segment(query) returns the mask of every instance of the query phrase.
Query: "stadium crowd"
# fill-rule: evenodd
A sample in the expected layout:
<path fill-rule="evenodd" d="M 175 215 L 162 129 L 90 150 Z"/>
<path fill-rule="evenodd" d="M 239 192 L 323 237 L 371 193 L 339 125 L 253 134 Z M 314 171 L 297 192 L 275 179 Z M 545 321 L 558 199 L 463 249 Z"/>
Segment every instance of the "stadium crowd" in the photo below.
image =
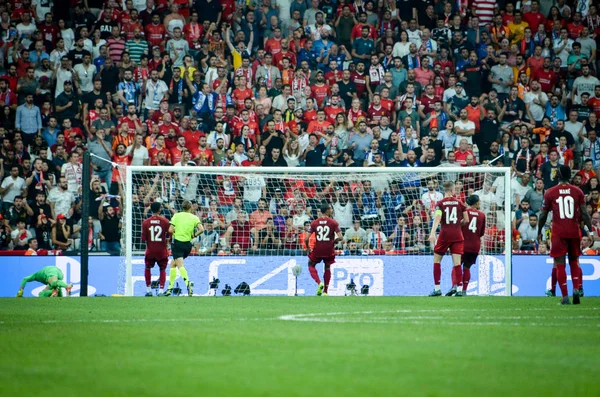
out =
<path fill-rule="evenodd" d="M 513 247 L 520 251 L 547 253 L 547 242 L 537 240 L 537 218 L 545 190 L 557 184 L 556 169 L 562 163 L 574 168 L 573 183 L 584 190 L 595 225 L 600 227 L 600 181 L 596 173 L 600 165 L 600 87 L 597 42 L 600 38 L 600 20 L 596 1 L 398 0 L 363 1 L 327 0 L 38 0 L 0 1 L 0 128 L 1 214 L 0 249 L 77 249 L 85 239 L 93 250 L 116 254 L 120 253 L 125 166 L 130 165 L 223 166 L 223 176 L 150 172 L 136 180 L 133 194 L 136 241 L 151 201 L 161 200 L 166 217 L 175 212 L 183 199 L 190 199 L 207 226 L 195 249 L 201 255 L 304 251 L 303 233 L 318 211 L 318 200 L 329 199 L 346 238 L 339 250 L 346 253 L 431 253 L 427 236 L 442 180 L 455 179 L 461 198 L 477 193 L 488 219 L 484 248 L 496 254 L 504 248 L 504 180 L 488 174 L 438 173 L 430 167 L 512 166 Z M 423 167 L 428 174 L 415 182 L 400 178 L 383 187 L 368 180 L 290 179 L 233 176 L 230 167 L 310 167 Z M 92 185 L 82 186 L 82 156 L 87 151 L 92 154 Z M 81 220 L 82 189 L 90 189 L 90 219 Z M 584 238 L 584 252 L 593 255 L 600 246 L 596 236 L 594 241 Z M 80 236 L 82 221 L 91 224 L 89 237 Z"/>

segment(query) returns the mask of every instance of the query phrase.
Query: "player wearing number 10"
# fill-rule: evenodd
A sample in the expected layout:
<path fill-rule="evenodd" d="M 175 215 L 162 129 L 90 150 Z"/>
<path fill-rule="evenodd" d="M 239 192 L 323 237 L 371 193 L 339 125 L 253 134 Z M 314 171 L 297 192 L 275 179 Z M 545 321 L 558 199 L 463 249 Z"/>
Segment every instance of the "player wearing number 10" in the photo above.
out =
<path fill-rule="evenodd" d="M 581 253 L 581 221 L 586 226 L 591 236 L 592 230 L 591 218 L 587 211 L 584 193 L 575 186 L 568 183 L 571 176 L 571 168 L 565 165 L 561 165 L 558 170 L 559 184 L 547 190 L 544 196 L 544 205 L 540 216 L 539 229 L 540 237 L 550 211 L 553 213 L 551 232 L 551 246 L 550 255 L 554 260 L 554 266 L 556 267 L 557 279 L 562 295 L 561 304 L 566 305 L 570 304 L 568 296 L 565 255 L 568 255 L 573 287 L 573 304 L 580 304 L 582 281 L 582 275 L 579 263 L 579 257 Z"/>
<path fill-rule="evenodd" d="M 343 239 L 338 222 L 331 218 L 332 210 L 331 204 L 325 203 L 321 207 L 321 212 L 322 216 L 313 221 L 310 226 L 305 238 L 305 245 L 309 248 L 310 237 L 315 232 L 315 243 L 314 248 L 308 253 L 308 263 L 310 275 L 318 285 L 317 296 L 328 295 L 328 287 L 331 276 L 330 266 L 335 262 L 335 244 Z M 322 261 L 324 262 L 324 284 L 320 279 L 315 266 Z"/>
<path fill-rule="evenodd" d="M 453 259 L 452 280 L 452 285 L 456 287 L 456 296 L 463 296 L 462 289 L 462 279 L 461 258 L 464 252 L 464 239 L 462 231 L 461 224 L 468 224 L 469 220 L 465 205 L 454 196 L 454 183 L 450 181 L 444 183 L 444 187 L 445 197 L 436 204 L 435 216 L 429 239 L 434 248 L 434 266 L 433 273 L 435 289 L 429 296 L 441 296 L 440 282 L 441 276 L 441 261 L 446 252 L 450 250 Z M 441 230 L 438 238 L 436 240 L 436 232 L 439 225 Z"/>
<path fill-rule="evenodd" d="M 146 297 L 152 297 L 151 286 L 151 270 L 157 262 L 159 268 L 159 296 L 163 295 L 163 292 L 166 279 L 166 269 L 168 262 L 168 256 L 167 243 L 168 239 L 169 221 L 164 217 L 159 215 L 161 211 L 161 203 L 155 202 L 151 204 L 152 216 L 142 222 L 142 242 L 146 242 L 145 263 L 145 278 L 147 289 Z"/>

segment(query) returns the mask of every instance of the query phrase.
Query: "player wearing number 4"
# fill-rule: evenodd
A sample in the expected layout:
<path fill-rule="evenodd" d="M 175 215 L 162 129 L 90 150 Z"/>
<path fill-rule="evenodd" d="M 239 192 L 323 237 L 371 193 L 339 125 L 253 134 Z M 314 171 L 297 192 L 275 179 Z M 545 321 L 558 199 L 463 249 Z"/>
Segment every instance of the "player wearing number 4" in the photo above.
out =
<path fill-rule="evenodd" d="M 582 191 L 574 185 L 568 184 L 571 177 L 571 168 L 566 165 L 561 165 L 558 170 L 559 184 L 547 190 L 544 196 L 544 205 L 540 216 L 538 241 L 542 241 L 541 236 L 550 211 L 553 213 L 551 229 L 551 246 L 550 255 L 554 260 L 557 280 L 562 294 L 561 304 L 566 305 L 570 304 L 568 295 L 566 269 L 566 256 L 568 256 L 573 286 L 573 304 L 579 304 L 582 293 L 582 275 L 579 263 L 579 256 L 581 256 L 581 221 L 587 227 L 588 233 L 592 234 L 591 218 L 586 209 L 585 197 Z"/>
<path fill-rule="evenodd" d="M 187 271 L 184 266 L 184 259 L 188 257 L 192 248 L 191 240 L 202 234 L 204 230 L 198 217 L 192 213 L 192 203 L 185 199 L 182 204 L 182 211 L 174 215 L 170 222 L 169 234 L 173 235 L 172 253 L 173 259 L 171 266 L 169 280 L 169 286 L 164 295 L 170 297 L 177 275 L 177 268 L 186 285 L 189 296 L 193 296 L 193 284 L 189 280 Z"/>
<path fill-rule="evenodd" d="M 321 207 L 321 216 L 311 223 L 305 238 L 305 244 L 308 248 L 311 234 L 315 232 L 315 243 L 314 248 L 308 253 L 308 263 L 310 275 L 318 285 L 317 294 L 319 296 L 328 294 L 328 287 L 331 276 L 330 266 L 335 262 L 335 243 L 344 240 L 338 222 L 332 219 L 332 209 L 331 205 L 327 203 L 323 203 Z M 322 261 L 324 262 L 324 284 L 320 279 L 315 266 Z"/>
<path fill-rule="evenodd" d="M 163 292 L 166 279 L 166 269 L 168 262 L 168 252 L 167 248 L 168 232 L 170 225 L 168 220 L 160 215 L 162 204 L 154 201 L 151 205 L 152 216 L 142 222 L 142 242 L 146 242 L 145 263 L 145 278 L 147 289 L 146 297 L 152 297 L 151 286 L 151 270 L 156 263 L 159 267 L 159 296 L 165 295 Z"/>
<path fill-rule="evenodd" d="M 440 287 L 441 271 L 441 261 L 446 252 L 450 250 L 453 262 L 452 279 L 452 283 L 456 288 L 456 296 L 463 296 L 462 289 L 462 279 L 461 258 L 464 252 L 464 239 L 462 231 L 461 224 L 468 224 L 469 220 L 465 205 L 454 196 L 454 182 L 449 181 L 444 183 L 444 187 L 445 197 L 436 203 L 435 217 L 429 238 L 432 245 L 434 245 L 434 263 L 433 274 L 435 287 L 433 292 L 428 296 L 441 296 L 442 294 Z M 440 231 L 439 238 L 436 238 L 436 232 L 439 225 Z"/>
<path fill-rule="evenodd" d="M 461 259 L 462 265 L 462 294 L 466 297 L 468 285 L 470 281 L 471 267 L 476 263 L 478 255 L 480 251 L 481 243 L 481 239 L 485 233 L 486 217 L 484 213 L 479 211 L 480 203 L 479 195 L 472 195 L 467 198 L 466 202 L 469 207 L 467 213 L 470 221 L 462 226 L 462 231 L 464 239 L 464 252 Z M 451 296 L 457 293 L 457 286 L 453 285 L 452 289 L 445 296 Z"/>

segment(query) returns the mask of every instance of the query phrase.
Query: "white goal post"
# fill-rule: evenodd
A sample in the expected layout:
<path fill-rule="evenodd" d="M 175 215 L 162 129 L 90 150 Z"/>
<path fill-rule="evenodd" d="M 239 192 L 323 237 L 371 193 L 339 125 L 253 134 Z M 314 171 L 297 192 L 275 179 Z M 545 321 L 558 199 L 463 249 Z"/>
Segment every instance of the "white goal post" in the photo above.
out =
<path fill-rule="evenodd" d="M 124 262 L 121 266 L 120 271 L 124 270 L 124 285 L 119 286 L 127 296 L 134 296 L 132 264 L 135 246 L 140 241 L 134 241 L 134 224 L 141 224 L 142 219 L 134 218 L 134 197 L 143 178 L 147 184 L 151 174 L 155 181 L 164 178 L 160 175 L 194 175 L 208 180 L 226 177 L 239 178 L 262 177 L 266 180 L 280 180 L 317 181 L 324 184 L 328 181 L 332 183 L 360 184 L 360 181 L 373 181 L 384 188 L 394 183 L 404 188 L 409 185 L 412 193 L 411 200 L 426 191 L 423 181 L 436 180 L 436 190 L 443 180 L 459 180 L 473 175 L 473 180 L 481 181 L 479 188 L 485 183 L 489 189 L 493 182 L 502 186 L 504 198 L 494 208 L 494 218 L 502 227 L 495 230 L 504 230 L 503 250 L 499 248 L 494 254 L 504 256 L 505 296 L 512 296 L 512 264 L 511 260 L 512 246 L 512 195 L 511 184 L 512 172 L 510 168 L 486 166 L 470 167 L 457 167 L 413 168 L 405 167 L 391 168 L 366 167 L 348 168 L 311 167 L 220 167 L 176 166 L 127 166 L 125 182 L 125 200 L 124 245 Z M 389 256 L 391 261 L 399 259 L 403 255 Z M 433 256 L 430 251 L 426 254 Z M 358 194 L 352 192 L 350 196 Z M 137 252 L 141 251 L 138 245 Z M 481 209 L 487 214 L 486 209 Z"/>

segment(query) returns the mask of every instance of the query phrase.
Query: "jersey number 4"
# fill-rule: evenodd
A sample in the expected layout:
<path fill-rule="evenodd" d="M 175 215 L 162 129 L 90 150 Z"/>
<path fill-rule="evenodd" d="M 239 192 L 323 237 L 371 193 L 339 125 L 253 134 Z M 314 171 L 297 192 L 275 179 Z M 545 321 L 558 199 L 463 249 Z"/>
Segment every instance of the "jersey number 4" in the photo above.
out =
<path fill-rule="evenodd" d="M 567 196 L 560 196 L 556 201 L 559 207 L 559 215 L 560 219 L 573 219 L 575 210 L 575 205 L 573 197 Z"/>
<path fill-rule="evenodd" d="M 316 238 L 317 241 L 330 241 L 329 235 L 330 231 L 330 227 L 328 226 L 318 226 L 316 230 L 317 231 Z"/>
<path fill-rule="evenodd" d="M 475 217 L 472 217 L 469 224 L 468 228 L 472 233 L 476 233 L 477 231 L 477 220 L 479 220 Z"/>
<path fill-rule="evenodd" d="M 449 208 L 451 207 L 446 207 L 445 210 L 446 222 L 449 223 L 456 224 L 458 220 L 457 213 L 457 208 L 455 207 Z"/>
<path fill-rule="evenodd" d="M 162 227 L 158 225 L 154 225 L 149 228 L 150 236 L 150 241 L 154 242 L 158 242 L 162 241 L 163 228 Z"/>

